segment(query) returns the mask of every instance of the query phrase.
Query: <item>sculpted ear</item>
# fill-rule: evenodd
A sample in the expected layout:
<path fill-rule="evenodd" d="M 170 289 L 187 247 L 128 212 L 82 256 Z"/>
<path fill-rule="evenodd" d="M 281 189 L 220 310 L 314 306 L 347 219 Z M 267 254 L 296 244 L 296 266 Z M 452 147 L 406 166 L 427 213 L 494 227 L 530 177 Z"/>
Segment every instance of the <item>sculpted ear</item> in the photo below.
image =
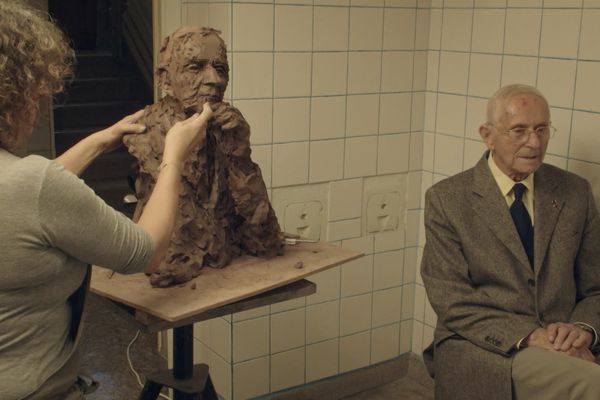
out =
<path fill-rule="evenodd" d="M 156 72 L 158 80 L 158 85 L 164 93 L 165 94 L 172 96 L 173 94 L 170 81 L 168 72 L 167 72 L 166 68 L 163 68 L 159 67 Z"/>
<path fill-rule="evenodd" d="M 479 127 L 479 133 L 483 140 L 489 150 L 494 150 L 493 146 L 492 135 L 493 133 L 491 124 L 487 123 L 483 124 Z"/>

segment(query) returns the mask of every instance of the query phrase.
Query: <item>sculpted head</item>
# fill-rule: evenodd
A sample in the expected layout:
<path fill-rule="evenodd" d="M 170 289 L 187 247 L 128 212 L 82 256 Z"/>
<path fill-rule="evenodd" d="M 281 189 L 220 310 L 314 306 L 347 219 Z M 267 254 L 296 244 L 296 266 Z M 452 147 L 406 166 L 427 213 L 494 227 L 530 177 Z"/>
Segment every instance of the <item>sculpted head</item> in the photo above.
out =
<path fill-rule="evenodd" d="M 210 28 L 190 27 L 181 27 L 163 41 L 160 52 L 157 71 L 159 87 L 166 93 L 179 101 L 188 115 L 202 111 L 202 105 L 207 101 L 211 103 L 217 103 L 222 101 L 229 79 L 229 69 L 226 51 L 226 45 L 219 35 L 219 31 Z"/>
<path fill-rule="evenodd" d="M 526 85 L 515 84 L 500 88 L 489 100 L 487 106 L 487 122 L 480 127 L 479 131 L 495 162 L 501 171 L 516 181 L 522 180 L 539 168 L 543 161 L 550 137 L 553 130 L 551 126 L 549 105 L 543 94 L 533 87 Z"/>

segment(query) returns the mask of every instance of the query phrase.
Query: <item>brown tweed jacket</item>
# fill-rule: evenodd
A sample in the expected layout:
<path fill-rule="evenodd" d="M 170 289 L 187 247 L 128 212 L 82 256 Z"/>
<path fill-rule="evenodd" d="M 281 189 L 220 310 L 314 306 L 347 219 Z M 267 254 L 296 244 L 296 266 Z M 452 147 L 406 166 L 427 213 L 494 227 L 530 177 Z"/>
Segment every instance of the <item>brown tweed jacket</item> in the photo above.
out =
<path fill-rule="evenodd" d="M 422 276 L 429 299 L 438 317 L 433 346 L 433 364 L 436 386 L 436 399 L 512 399 L 511 364 L 516 343 L 536 328 L 558 321 L 586 322 L 600 332 L 600 221 L 589 183 L 576 175 L 543 163 L 535 174 L 534 211 L 534 266 L 530 265 L 510 215 L 508 207 L 488 167 L 487 152 L 474 168 L 444 180 L 430 188 L 426 194 L 425 216 L 426 242 L 421 268 Z M 426 362 L 432 354 L 427 350 L 424 354 Z"/>

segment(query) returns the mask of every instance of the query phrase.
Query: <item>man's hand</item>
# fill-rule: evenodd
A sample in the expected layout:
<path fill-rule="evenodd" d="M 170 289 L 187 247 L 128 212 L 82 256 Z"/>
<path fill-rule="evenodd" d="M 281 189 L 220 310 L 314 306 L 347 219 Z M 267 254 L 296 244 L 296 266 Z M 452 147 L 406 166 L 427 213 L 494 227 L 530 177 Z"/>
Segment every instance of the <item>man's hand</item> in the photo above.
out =
<path fill-rule="evenodd" d="M 555 351 L 554 348 L 553 343 L 550 341 L 548 331 L 544 328 L 540 328 L 542 327 L 536 329 L 531 333 L 523 340 L 522 344 L 527 347 L 538 347 L 542 348 L 546 350 Z"/>
<path fill-rule="evenodd" d="M 579 348 L 571 347 L 570 349 L 564 352 L 563 353 L 573 357 L 579 358 L 585 361 L 596 362 L 595 357 L 591 351 L 587 348 Z"/>
<path fill-rule="evenodd" d="M 591 333 L 573 324 L 559 322 L 550 324 L 545 328 L 548 334 L 548 339 L 553 345 L 554 350 L 561 351 L 567 351 L 572 348 L 579 349 L 587 349 L 592 343 L 594 339 Z"/>

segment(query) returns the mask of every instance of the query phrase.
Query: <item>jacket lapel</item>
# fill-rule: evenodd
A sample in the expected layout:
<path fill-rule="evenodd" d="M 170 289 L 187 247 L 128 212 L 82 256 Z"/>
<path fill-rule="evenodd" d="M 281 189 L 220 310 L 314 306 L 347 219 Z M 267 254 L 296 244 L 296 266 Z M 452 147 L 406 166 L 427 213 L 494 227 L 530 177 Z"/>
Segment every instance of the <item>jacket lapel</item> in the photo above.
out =
<path fill-rule="evenodd" d="M 543 264 L 552 235 L 556 226 L 557 221 L 565 201 L 563 192 L 557 182 L 548 174 L 549 170 L 542 165 L 536 173 L 534 181 L 535 188 L 534 195 L 535 224 L 534 229 L 534 269 L 537 274 Z"/>
<path fill-rule="evenodd" d="M 487 164 L 487 159 L 488 151 L 473 169 L 473 186 L 472 207 L 477 214 L 494 234 L 520 262 L 530 270 L 531 268 L 528 258 L 519 237 L 505 200 L 502 195 L 498 186 L 491 173 Z M 537 231 L 534 236 L 535 242 L 537 245 Z M 536 201 L 537 199 L 537 185 L 536 187 Z M 537 251 L 536 246 L 533 251 Z"/>

